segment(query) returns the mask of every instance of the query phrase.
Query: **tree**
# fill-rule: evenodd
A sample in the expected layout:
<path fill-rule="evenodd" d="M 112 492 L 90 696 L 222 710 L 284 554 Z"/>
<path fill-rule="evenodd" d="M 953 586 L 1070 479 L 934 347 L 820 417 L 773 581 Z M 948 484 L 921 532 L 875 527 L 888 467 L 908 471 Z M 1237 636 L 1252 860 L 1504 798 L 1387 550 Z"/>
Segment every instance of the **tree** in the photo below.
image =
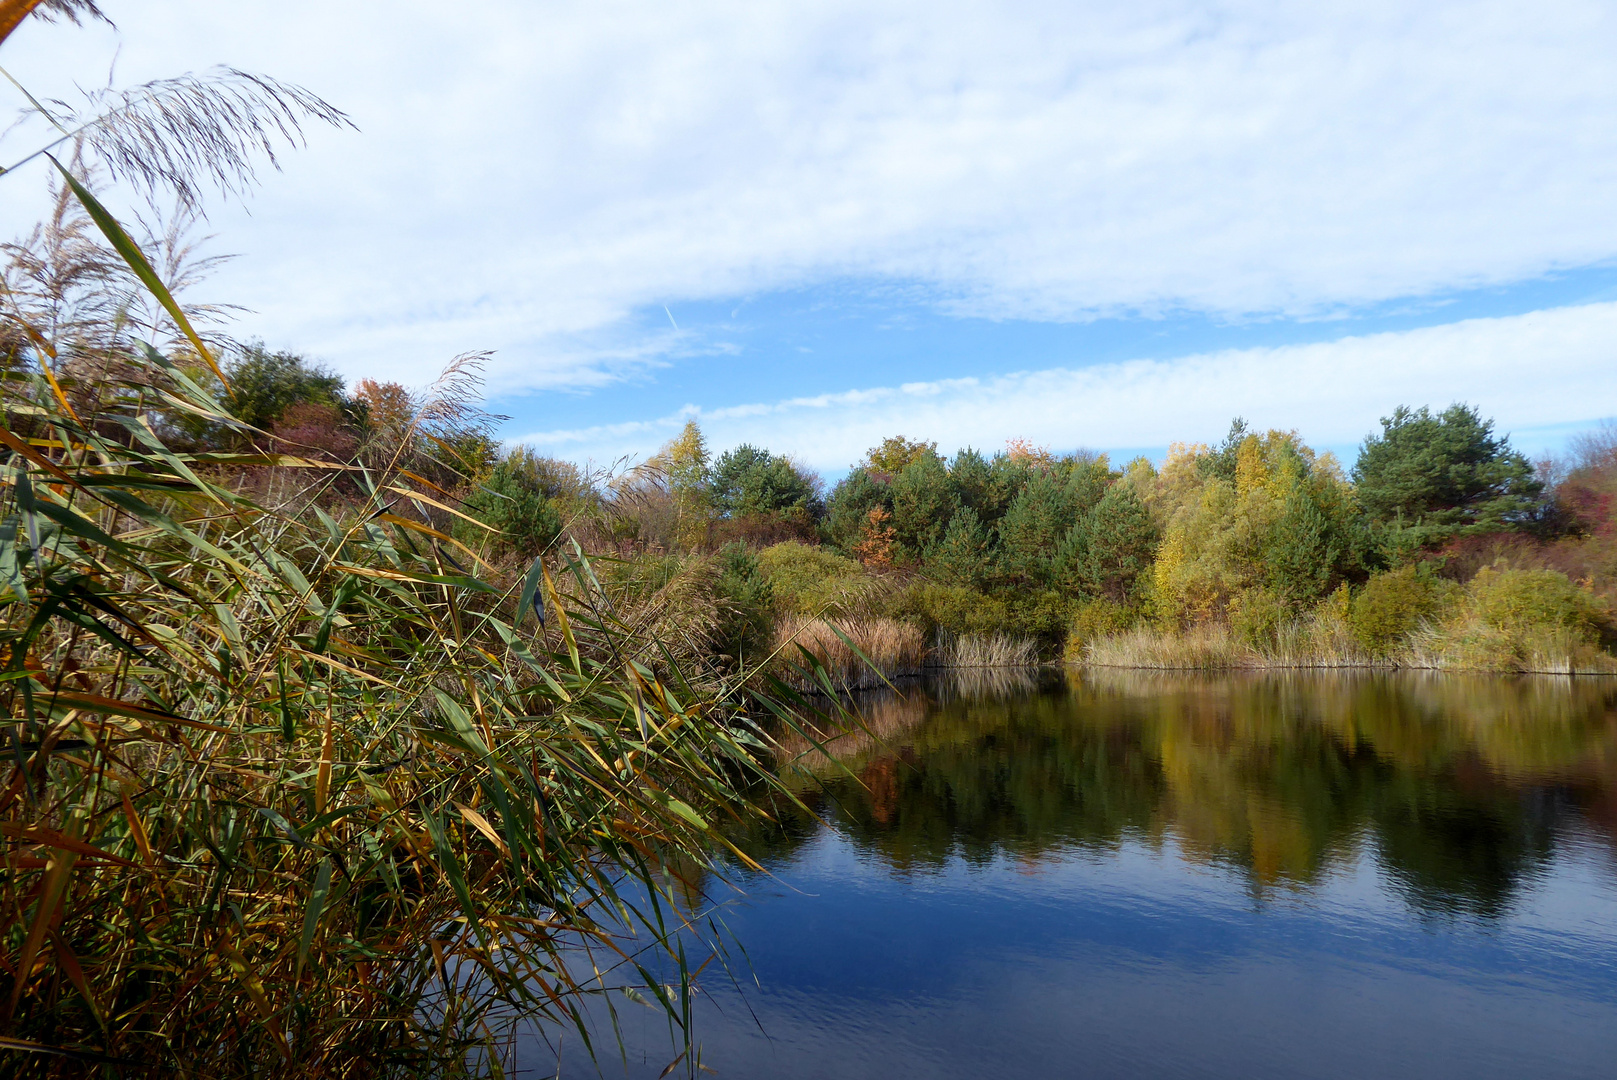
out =
<path fill-rule="evenodd" d="M 295 353 L 269 350 L 259 341 L 245 347 L 236 359 L 229 364 L 226 371 L 230 386 L 230 405 L 236 417 L 262 430 L 269 430 L 292 406 L 304 404 L 322 405 L 341 410 L 347 405 L 343 378 Z"/>
<path fill-rule="evenodd" d="M 698 547 L 705 541 L 710 520 L 711 502 L 708 452 L 705 439 L 695 419 L 686 423 L 679 436 L 665 445 L 659 455 L 659 461 L 667 476 L 676 514 L 675 537 L 679 544 L 687 548 Z"/>
<path fill-rule="evenodd" d="M 1060 479 L 1046 471 L 1035 471 L 1028 482 L 1012 501 L 998 527 L 1004 568 L 1025 581 L 1042 587 L 1050 585 L 1059 562 L 1060 546 L 1077 518 L 1069 490 Z"/>
<path fill-rule="evenodd" d="M 948 466 L 949 476 L 959 503 L 975 510 L 982 521 L 996 520 L 1004 510 L 991 463 L 974 449 L 966 448 L 957 452 Z"/>
<path fill-rule="evenodd" d="M 1128 602 L 1140 575 L 1148 569 L 1155 555 L 1159 534 L 1147 508 L 1130 485 L 1115 482 L 1069 534 L 1066 546 L 1069 581 L 1090 598 L 1103 598 L 1120 604 Z"/>
<path fill-rule="evenodd" d="M 977 512 L 969 506 L 961 506 L 951 517 L 941 539 L 930 551 L 928 560 L 935 575 L 946 584 L 964 584 L 979 589 L 987 581 L 992 565 L 991 536 L 981 523 Z"/>
<path fill-rule="evenodd" d="M 933 455 L 924 455 L 913 461 L 893 478 L 889 491 L 894 529 L 899 543 L 907 556 L 917 558 L 939 541 L 956 508 L 956 496 L 947 471 L 941 460 Z"/>
<path fill-rule="evenodd" d="M 852 470 L 833 490 L 827 502 L 822 528 L 826 540 L 848 555 L 853 555 L 864 538 L 864 531 L 871 509 L 888 503 L 889 485 L 886 474 L 873 474 L 871 470 L 861 467 Z"/>
<path fill-rule="evenodd" d="M 868 452 L 862 466 L 891 475 L 895 475 L 914 462 L 926 457 L 937 458 L 936 442 L 911 441 L 899 434 L 886 439 L 879 445 Z"/>
<path fill-rule="evenodd" d="M 545 490 L 545 478 L 535 466 L 540 459 L 522 450 L 500 459 L 486 479 L 467 496 L 464 507 L 473 515 L 501 532 L 503 542 L 524 558 L 532 558 L 544 550 L 561 532 L 564 524 L 561 513 Z M 464 542 L 474 542 L 483 531 L 462 523 L 456 527 Z"/>
<path fill-rule="evenodd" d="M 1414 411 L 1402 406 L 1381 421 L 1383 432 L 1366 437 L 1353 470 L 1359 500 L 1373 521 L 1394 533 L 1396 541 L 1424 547 L 1464 534 L 1514 529 L 1531 523 L 1542 489 L 1527 458 L 1510 446 L 1508 438 L 1492 435 L 1492 421 L 1484 421 L 1473 407 L 1458 403 L 1434 416 L 1426 406 Z"/>
<path fill-rule="evenodd" d="M 720 455 L 711 468 L 711 491 L 713 508 L 721 515 L 731 517 L 778 513 L 795 509 L 811 512 L 816 496 L 815 480 L 806 475 L 787 458 L 748 444 L 743 444 Z"/>
<path fill-rule="evenodd" d="M 1265 585 L 1286 606 L 1294 608 L 1314 603 L 1327 594 L 1334 585 L 1344 546 L 1336 535 L 1331 522 L 1315 502 L 1306 484 L 1299 482 L 1293 484 L 1282 505 L 1282 510 L 1269 535 L 1265 553 Z"/>

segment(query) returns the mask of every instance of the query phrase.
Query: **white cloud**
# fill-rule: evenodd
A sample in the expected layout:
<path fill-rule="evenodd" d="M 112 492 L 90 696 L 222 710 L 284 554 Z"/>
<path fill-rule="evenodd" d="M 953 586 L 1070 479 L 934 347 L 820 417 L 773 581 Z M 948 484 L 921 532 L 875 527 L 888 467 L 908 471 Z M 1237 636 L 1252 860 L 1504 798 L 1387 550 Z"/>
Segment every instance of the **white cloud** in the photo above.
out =
<path fill-rule="evenodd" d="M 729 408 L 684 411 L 657 421 L 578 430 L 534 432 L 518 440 L 558 455 L 601 462 L 650 453 L 692 415 L 701 423 L 711 445 L 720 450 L 746 441 L 797 457 L 823 470 L 840 473 L 882 439 L 896 433 L 937 441 L 946 453 L 968 445 L 995 451 L 1015 436 L 1058 449 L 1164 447 L 1172 441 L 1215 441 L 1236 414 L 1258 428 L 1298 429 L 1315 446 L 1353 446 L 1398 404 L 1444 406 L 1463 399 L 1496 420 L 1500 432 L 1535 430 L 1617 414 L 1617 303 L 1602 303 L 1305 345 L 1221 351 L 1178 358 L 1032 371 L 988 379 L 961 379 L 866 389 Z"/>
<path fill-rule="evenodd" d="M 130 80 L 226 62 L 303 82 L 353 113 L 364 134 L 318 133 L 243 213 L 215 213 L 225 247 L 245 253 L 215 288 L 258 311 L 249 328 L 326 356 L 346 372 L 424 380 L 453 352 L 495 347 L 494 389 L 598 385 L 679 351 L 678 340 L 625 321 L 645 304 L 756 292 L 853 274 L 920 282 L 945 304 L 979 314 L 1061 319 L 1132 309 L 1293 314 L 1531 276 L 1617 256 L 1617 217 L 1608 212 L 1617 169 L 1617 22 L 1600 2 L 1284 4 L 1260 1 L 1018 4 L 828 0 L 816 3 L 428 3 L 423 0 L 107 3 L 125 38 L 120 77 Z M 105 33 L 25 26 L 0 59 L 42 93 L 68 95 L 71 80 L 98 81 L 112 52 Z"/>

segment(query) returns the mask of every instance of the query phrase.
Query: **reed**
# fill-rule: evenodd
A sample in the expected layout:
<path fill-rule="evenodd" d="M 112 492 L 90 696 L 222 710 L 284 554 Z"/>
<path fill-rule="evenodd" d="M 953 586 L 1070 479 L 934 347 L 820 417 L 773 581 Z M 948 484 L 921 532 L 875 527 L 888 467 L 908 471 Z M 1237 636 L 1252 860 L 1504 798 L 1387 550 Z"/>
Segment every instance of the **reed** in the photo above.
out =
<path fill-rule="evenodd" d="M 617 605 L 580 549 L 550 554 L 506 575 L 440 526 L 460 514 L 445 491 L 400 457 L 373 469 L 257 452 L 181 452 L 153 417 L 182 415 L 254 436 L 183 368 L 147 344 L 108 338 L 92 396 L 48 347 L 0 381 L 0 710 L 0 834 L 0 1052 L 10 1075 L 81 1075 L 95 1065 L 134 1076 L 170 1069 L 186 1076 L 359 1076 L 479 1074 L 500 1069 L 501 1034 L 512 1019 L 574 1025 L 589 1039 L 584 1005 L 626 979 L 644 983 L 685 1041 L 681 1067 L 696 1072 L 676 865 L 713 870 L 725 823 L 752 814 L 744 791 L 775 783 L 752 714 L 767 710 L 792 725 L 791 709 L 743 695 L 720 679 L 690 680 L 659 637 L 689 575 L 674 574 L 638 605 Z M 471 371 L 464 364 L 415 418 L 417 443 L 453 442 L 429 425 L 460 416 Z M 247 469 L 305 478 L 267 506 L 242 493 Z M 131 261 L 140 253 L 103 210 L 98 222 Z M 323 499 L 341 481 L 358 495 Z M 15 315 L 33 343 L 49 338 Z"/>
<path fill-rule="evenodd" d="M 1039 663 L 1038 644 L 1036 639 L 1000 633 L 986 634 L 965 634 L 945 640 L 933 653 L 932 660 L 934 664 L 953 669 L 976 668 L 1010 668 L 1035 666 Z"/>
<path fill-rule="evenodd" d="M 832 619 L 786 616 L 776 624 L 774 650 L 778 663 L 785 669 L 788 683 L 803 689 L 821 689 L 818 673 L 799 662 L 805 658 L 818 667 L 837 690 L 864 689 L 883 685 L 893 677 L 917 672 L 925 663 L 927 652 L 922 632 L 910 623 L 884 618 L 844 618 Z"/>
<path fill-rule="evenodd" d="M 1227 628 L 1219 626 L 1198 627 L 1181 633 L 1168 633 L 1142 626 L 1119 634 L 1095 638 L 1084 647 L 1082 662 L 1099 666 L 1187 670 L 1222 670 L 1250 665 L 1251 655 Z"/>

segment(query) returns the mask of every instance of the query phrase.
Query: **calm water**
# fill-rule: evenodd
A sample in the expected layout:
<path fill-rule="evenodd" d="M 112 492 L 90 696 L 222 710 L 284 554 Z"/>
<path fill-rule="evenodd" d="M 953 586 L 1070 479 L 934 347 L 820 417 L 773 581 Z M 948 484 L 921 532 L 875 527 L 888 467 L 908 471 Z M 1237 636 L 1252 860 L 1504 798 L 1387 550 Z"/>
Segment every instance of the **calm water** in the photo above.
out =
<path fill-rule="evenodd" d="M 1617 681 L 1400 675 L 1185 677 L 1103 672 L 1055 682 L 941 686 L 867 706 L 869 728 L 835 744 L 853 780 L 822 760 L 801 787 L 825 821 L 798 815 L 747 842 L 772 874 L 738 877 L 746 893 L 721 911 L 747 955 L 706 973 L 697 1012 L 705 1063 L 723 1077 L 1617 1077 Z M 650 1008 L 620 1007 L 629 1060 L 607 1062 L 606 1075 L 655 1076 L 671 1057 L 666 1025 Z M 554 1071 L 556 1047 L 532 1043 L 518 1062 L 529 1075 Z M 564 1073 L 585 1072 L 579 1047 L 562 1040 Z"/>

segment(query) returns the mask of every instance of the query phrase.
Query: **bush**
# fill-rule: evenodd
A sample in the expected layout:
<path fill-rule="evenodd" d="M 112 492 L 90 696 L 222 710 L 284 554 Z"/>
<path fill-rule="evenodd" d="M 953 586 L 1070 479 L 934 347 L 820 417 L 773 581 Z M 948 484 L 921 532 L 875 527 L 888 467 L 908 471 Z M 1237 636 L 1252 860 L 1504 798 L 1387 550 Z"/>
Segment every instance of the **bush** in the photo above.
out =
<path fill-rule="evenodd" d="M 918 581 L 898 593 L 886 605 L 887 614 L 915 625 L 930 639 L 941 633 L 948 636 L 983 635 L 1004 631 L 1012 621 L 1009 607 L 1003 599 L 985 594 L 973 588 Z"/>
<path fill-rule="evenodd" d="M 1608 617 L 1589 589 L 1574 583 L 1558 571 L 1484 568 L 1465 589 L 1452 615 L 1437 629 L 1420 637 L 1415 643 L 1422 662 L 1433 666 L 1504 671 L 1611 671 L 1615 664 L 1597 648 L 1600 636 L 1609 629 Z"/>
<path fill-rule="evenodd" d="M 1249 648 L 1262 652 L 1272 649 L 1277 642 L 1282 624 L 1287 621 L 1290 613 L 1287 605 L 1281 597 L 1266 587 L 1258 587 L 1242 591 L 1230 600 L 1227 610 L 1230 628 L 1240 643 Z"/>
<path fill-rule="evenodd" d="M 1067 662 L 1078 662 L 1084 659 L 1084 649 L 1094 640 L 1123 633 L 1132 627 L 1137 620 L 1137 613 L 1129 608 L 1108 599 L 1101 598 L 1076 605 L 1070 618 L 1063 650 L 1063 659 Z"/>
<path fill-rule="evenodd" d="M 930 637 L 940 635 L 952 637 L 1004 635 L 1015 638 L 1035 638 L 1047 653 L 1054 653 L 1064 639 L 1074 604 L 1068 597 L 1051 590 L 1017 595 L 990 595 L 968 587 L 919 582 L 909 586 L 891 598 L 884 607 L 888 615 L 914 624 Z"/>
<path fill-rule="evenodd" d="M 738 666 L 768 650 L 770 640 L 773 587 L 763 572 L 758 557 L 745 544 L 731 543 L 721 549 L 716 557 L 719 573 L 714 587 L 719 599 L 718 636 L 720 645 Z"/>
<path fill-rule="evenodd" d="M 1437 578 L 1421 567 L 1407 566 L 1400 569 L 1373 575 L 1353 599 L 1348 618 L 1354 637 L 1372 655 L 1385 657 L 1395 651 L 1423 622 L 1438 615 L 1447 598 L 1457 591 L 1454 586 Z"/>
<path fill-rule="evenodd" d="M 826 548 L 789 541 L 763 549 L 757 556 L 760 571 L 771 587 L 775 608 L 783 613 L 814 614 L 827 610 L 842 612 L 858 606 L 879 585 L 859 562 L 834 553 Z"/>
<path fill-rule="evenodd" d="M 1597 604 L 1591 591 L 1571 582 L 1565 574 L 1549 570 L 1498 570 L 1486 567 L 1474 577 L 1467 589 L 1471 608 L 1484 624 L 1502 631 L 1518 633 L 1542 629 L 1567 631 L 1577 640 L 1593 643 L 1606 620 L 1606 614 Z"/>
<path fill-rule="evenodd" d="M 536 459 L 519 452 L 502 459 L 488 477 L 465 498 L 465 508 L 472 515 L 500 532 L 502 542 L 522 557 L 530 558 L 549 546 L 563 528 L 563 516 L 545 492 L 544 478 L 535 466 Z M 483 532 L 468 523 L 457 521 L 456 530 L 462 541 L 476 546 Z"/>

